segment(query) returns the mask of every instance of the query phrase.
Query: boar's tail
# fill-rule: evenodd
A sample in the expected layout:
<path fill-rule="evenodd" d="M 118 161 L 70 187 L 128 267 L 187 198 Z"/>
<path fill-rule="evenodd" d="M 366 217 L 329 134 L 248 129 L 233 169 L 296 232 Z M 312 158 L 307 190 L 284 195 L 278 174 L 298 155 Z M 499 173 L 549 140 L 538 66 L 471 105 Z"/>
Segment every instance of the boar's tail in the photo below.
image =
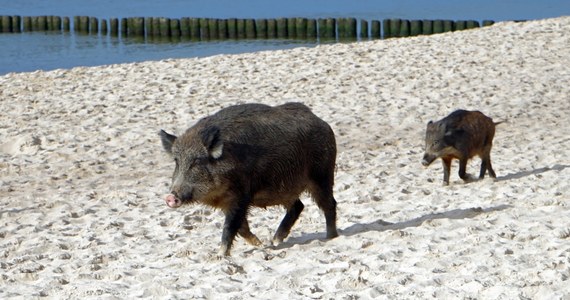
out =
<path fill-rule="evenodd" d="M 497 125 L 503 124 L 501 123 L 506 123 L 506 121 L 500 121 L 498 122 L 494 122 L 495 127 Z"/>

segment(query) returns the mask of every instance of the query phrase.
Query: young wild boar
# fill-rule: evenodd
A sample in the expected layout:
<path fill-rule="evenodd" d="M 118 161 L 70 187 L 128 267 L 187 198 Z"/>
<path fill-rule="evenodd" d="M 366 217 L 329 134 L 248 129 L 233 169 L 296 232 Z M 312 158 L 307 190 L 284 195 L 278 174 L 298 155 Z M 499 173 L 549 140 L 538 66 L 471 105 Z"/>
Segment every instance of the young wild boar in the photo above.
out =
<path fill-rule="evenodd" d="M 487 169 L 491 177 L 496 178 L 496 174 L 492 168 L 490 154 L 495 131 L 495 125 L 500 124 L 493 122 L 491 118 L 478 111 L 457 110 L 441 120 L 436 122 L 430 121 L 427 125 L 425 145 L 425 153 L 423 159 L 422 164 L 427 167 L 436 159 L 441 157 L 443 163 L 444 173 L 444 184 L 449 185 L 450 168 L 452 159 L 459 159 L 460 163 L 459 170 L 459 176 L 465 181 L 469 180 L 466 170 L 467 160 L 475 156 L 479 156 L 482 160 L 479 178 L 484 178 Z"/>
<path fill-rule="evenodd" d="M 176 165 L 172 180 L 171 193 L 165 197 L 166 204 L 173 209 L 188 203 L 202 203 L 219 209 L 225 214 L 220 255 L 229 255 L 232 243 L 237 233 L 252 245 L 261 245 L 259 239 L 250 232 L 247 217 L 250 207 L 284 206 L 287 211 L 274 236 L 274 242 L 282 242 L 287 236 L 304 207 L 298 196 L 307 190 L 323 212 L 326 220 L 327 239 L 338 236 L 336 225 L 336 202 L 333 196 L 334 173 L 336 157 L 336 145 L 334 133 L 328 124 L 313 114 L 308 107 L 300 103 L 289 103 L 275 107 L 259 104 L 247 104 L 228 107 L 200 120 L 179 137 L 160 131 L 163 148 L 173 157 Z"/>

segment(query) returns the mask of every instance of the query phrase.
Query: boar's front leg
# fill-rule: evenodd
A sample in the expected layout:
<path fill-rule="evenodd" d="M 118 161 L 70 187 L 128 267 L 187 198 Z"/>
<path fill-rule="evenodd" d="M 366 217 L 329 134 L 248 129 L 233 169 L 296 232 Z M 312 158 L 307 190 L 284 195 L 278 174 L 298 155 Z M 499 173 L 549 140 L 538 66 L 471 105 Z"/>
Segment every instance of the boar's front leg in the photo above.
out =
<path fill-rule="evenodd" d="M 246 220 L 247 210 L 249 201 L 246 199 L 236 201 L 236 205 L 225 210 L 225 220 L 222 235 L 221 247 L 219 253 L 220 256 L 229 256 L 231 247 L 234 240 L 238 232 L 242 228 L 243 224 Z M 247 231 L 252 235 L 249 231 L 249 226 L 247 226 Z"/>
<path fill-rule="evenodd" d="M 274 244 L 278 244 L 282 242 L 289 234 L 292 227 L 298 218 L 304 208 L 303 204 L 298 198 L 291 207 L 289 207 L 285 216 L 279 226 L 274 236 L 273 240 Z"/>
<path fill-rule="evenodd" d="M 444 174 L 443 178 L 444 184 L 445 185 L 449 185 L 450 171 L 451 164 L 452 158 L 450 157 L 442 157 L 442 162 Z"/>
<path fill-rule="evenodd" d="M 466 172 L 467 162 L 467 158 L 465 157 L 461 158 L 460 157 L 459 166 L 459 177 L 462 179 L 467 182 L 469 179 Z"/>

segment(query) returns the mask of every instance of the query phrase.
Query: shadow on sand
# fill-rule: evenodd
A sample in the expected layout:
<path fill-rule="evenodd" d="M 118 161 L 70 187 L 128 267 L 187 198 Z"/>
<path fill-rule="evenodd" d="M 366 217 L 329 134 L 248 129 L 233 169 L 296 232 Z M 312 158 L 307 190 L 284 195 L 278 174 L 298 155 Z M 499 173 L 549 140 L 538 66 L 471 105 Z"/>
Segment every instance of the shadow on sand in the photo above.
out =
<path fill-rule="evenodd" d="M 569 167 L 570 167 L 570 165 L 563 165 L 557 164 L 551 167 L 545 167 L 537 169 L 531 170 L 523 171 L 516 173 L 509 174 L 497 178 L 496 181 L 505 181 L 514 179 L 518 179 L 532 175 L 535 175 L 543 173 L 550 171 L 561 171 Z"/>
<path fill-rule="evenodd" d="M 354 224 L 344 229 L 339 230 L 339 235 L 344 236 L 351 236 L 362 233 L 374 231 L 381 232 L 391 230 L 400 230 L 411 227 L 417 227 L 429 220 L 444 219 L 462 219 L 473 218 L 480 214 L 504 210 L 513 207 L 509 205 L 500 205 L 498 206 L 483 209 L 479 207 L 464 209 L 455 209 L 450 211 L 439 213 L 434 213 L 426 215 L 410 220 L 396 223 L 392 223 L 380 220 L 364 224 Z M 323 241 L 327 240 L 323 237 L 324 233 L 314 233 L 312 234 L 308 234 L 298 237 L 292 237 L 288 239 L 283 243 L 275 247 L 274 249 L 282 249 L 289 248 L 295 245 L 307 244 L 317 240 Z"/>

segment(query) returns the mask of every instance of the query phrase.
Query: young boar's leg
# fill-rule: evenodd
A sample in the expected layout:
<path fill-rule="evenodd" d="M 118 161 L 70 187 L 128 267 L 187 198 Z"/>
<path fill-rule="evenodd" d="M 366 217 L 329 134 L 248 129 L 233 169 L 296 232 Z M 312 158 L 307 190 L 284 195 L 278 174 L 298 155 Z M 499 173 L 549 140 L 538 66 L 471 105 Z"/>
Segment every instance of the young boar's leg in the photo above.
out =
<path fill-rule="evenodd" d="M 245 218 L 238 232 L 238 234 L 244 238 L 248 243 L 255 246 L 259 246 L 262 244 L 261 242 L 250 230 L 247 218 Z"/>
<path fill-rule="evenodd" d="M 469 179 L 466 172 L 467 162 L 467 158 L 460 158 L 459 165 L 459 177 L 465 181 L 468 181 Z"/>
<path fill-rule="evenodd" d="M 450 170 L 452 158 L 447 157 L 443 157 L 442 160 L 443 169 L 444 173 L 443 180 L 445 185 L 448 185 L 449 183 L 450 174 Z"/>
<path fill-rule="evenodd" d="M 301 213 L 304 208 L 303 204 L 298 198 L 291 207 L 289 207 L 285 216 L 279 226 L 275 234 L 273 239 L 274 243 L 281 243 L 289 234 L 292 227 L 297 220 Z"/>
<path fill-rule="evenodd" d="M 489 172 L 490 177 L 495 178 L 496 178 L 496 175 L 492 167 L 490 155 L 490 150 L 482 159 L 481 169 L 479 178 L 483 179 L 486 171 L 487 169 Z"/>
<path fill-rule="evenodd" d="M 222 244 L 219 253 L 220 256 L 229 256 L 230 252 L 231 246 L 238 232 L 242 228 L 242 224 L 245 222 L 247 213 L 248 201 L 243 201 L 243 200 L 238 203 L 237 202 L 235 207 L 225 210 L 225 219 L 222 236 Z"/>
<path fill-rule="evenodd" d="M 336 225 L 336 208 L 337 204 L 332 192 L 332 184 L 327 182 L 322 184 L 325 186 L 319 186 L 317 191 L 312 193 L 316 203 L 319 207 L 324 213 L 326 221 L 327 237 L 329 240 L 338 236 Z"/>

